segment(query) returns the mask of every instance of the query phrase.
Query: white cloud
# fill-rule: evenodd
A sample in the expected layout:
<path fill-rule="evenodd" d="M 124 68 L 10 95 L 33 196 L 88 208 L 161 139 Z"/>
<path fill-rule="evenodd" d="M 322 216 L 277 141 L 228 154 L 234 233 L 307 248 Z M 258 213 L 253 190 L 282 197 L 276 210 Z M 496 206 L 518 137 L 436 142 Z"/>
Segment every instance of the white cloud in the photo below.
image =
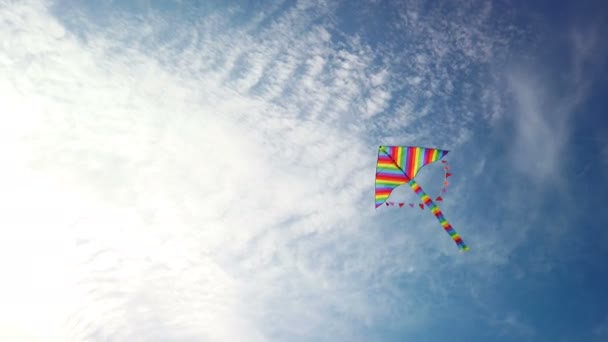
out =
<path fill-rule="evenodd" d="M 576 125 L 576 117 L 586 114 L 580 112 L 581 106 L 589 94 L 591 85 L 596 82 L 595 71 L 603 68 L 605 62 L 599 57 L 604 55 L 605 45 L 598 41 L 598 28 L 591 25 L 591 29 L 584 29 L 576 24 L 571 31 L 570 38 L 566 45 L 571 67 L 560 71 L 560 78 L 547 71 L 545 61 L 536 61 L 533 65 L 528 64 L 525 68 L 509 72 L 508 85 L 516 104 L 514 118 L 516 135 L 511 146 L 513 166 L 534 180 L 543 182 L 547 181 L 559 184 L 564 180 L 563 164 L 571 155 L 568 149 L 570 143 L 579 137 L 571 137 L 572 128 Z"/>
<path fill-rule="evenodd" d="M 430 97 L 442 97 L 447 87 L 449 53 L 473 48 L 464 35 L 464 47 L 441 49 L 443 38 L 436 27 L 433 49 L 420 45 L 411 57 L 420 62 L 410 73 L 424 88 L 401 97 L 401 79 L 394 77 L 391 62 L 379 65 L 374 51 L 356 39 L 333 43 L 332 24 L 323 20 L 331 5 L 299 3 L 274 18 L 262 16 L 245 24 L 226 29 L 224 13 L 210 14 L 202 21 L 183 28 L 152 12 L 136 19 L 116 13 L 102 13 L 104 24 L 88 22 L 93 18 L 75 8 L 60 13 L 61 21 L 39 2 L 0 2 L 0 101 L 3 105 L 0 128 L 4 190 L 0 200 L 7 212 L 0 225 L 4 245 L 0 253 L 6 280 L 0 286 L 0 315 L 7 324 L 0 327 L 0 339 L 77 340 L 92 339 L 141 340 L 329 340 L 336 336 L 357 340 L 350 322 L 362 326 L 416 326 L 428 319 L 432 304 L 394 284 L 403 273 L 408 274 L 407 285 L 430 284 L 439 295 L 437 276 L 424 275 L 440 252 L 418 261 L 414 247 L 440 241 L 441 229 L 426 215 L 421 230 L 404 231 L 390 238 L 370 223 L 375 152 L 375 139 L 396 143 L 433 141 L 435 129 L 461 144 L 463 126 L 440 124 L 430 118 L 428 126 L 408 127 L 416 118 L 434 116 L 430 105 L 418 106 Z M 393 100 L 403 111 L 397 116 L 387 113 Z M 444 236 L 441 247 L 453 252 L 452 242 Z M 388 215 L 380 211 L 374 219 L 387 219 Z M 446 59 L 439 63 L 433 56 L 442 55 Z M 411 17 L 423 23 L 422 14 Z"/>
<path fill-rule="evenodd" d="M 311 319 L 302 335 L 315 334 L 314 326 L 328 326 L 322 312 L 334 306 L 346 320 L 355 318 L 339 301 L 332 301 L 318 285 L 331 286 L 332 281 L 310 261 L 312 256 L 295 254 L 286 246 L 304 234 L 337 229 L 362 206 L 359 201 L 373 176 L 360 158 L 366 154 L 357 138 L 326 120 L 311 121 L 300 117 L 308 104 L 321 103 L 317 115 L 330 104 L 342 103 L 343 109 L 331 109 L 333 117 L 351 120 L 349 110 L 361 90 L 356 84 L 366 67 L 366 60 L 346 51 L 338 51 L 334 60 L 325 33 L 289 50 L 281 39 L 266 45 L 248 40 L 225 41 L 226 35 L 204 42 L 204 52 L 228 56 L 216 68 L 198 72 L 189 67 L 168 71 L 156 60 L 195 55 L 197 46 L 187 46 L 182 55 L 165 56 L 153 46 L 136 46 L 149 35 L 155 34 L 155 23 L 149 23 L 141 38 L 129 36 L 139 28 L 126 21 L 115 22 L 110 31 L 81 27 L 87 39 L 78 39 L 37 4 L 2 4 L 0 16 L 7 25 L 0 31 L 2 71 L 3 134 L 8 155 L 3 161 L 5 191 L 1 203 L 12 212 L 3 218 L 3 261 L 6 281 L 2 284 L 2 317 L 11 317 L 0 330 L 4 340 L 19 340 L 34 336 L 38 340 L 92 339 L 155 339 L 262 340 L 275 324 L 289 335 L 297 317 Z M 301 79 L 320 88 L 316 96 L 290 84 L 306 60 L 314 62 Z M 338 88 L 329 87 L 320 69 L 337 70 Z M 317 293 L 317 299 L 296 302 L 292 299 Z M 268 306 L 277 298 L 291 299 L 283 305 Z M 309 42 L 317 45 L 321 51 L 303 51 Z M 332 294 L 344 299 L 355 295 L 348 291 Z M 148 48 L 156 55 L 154 59 L 141 52 Z M 294 23 L 308 18 L 294 13 Z M 263 91 L 257 96 L 253 89 L 258 84 Z M 286 322 L 275 321 L 284 311 Z M 368 306 L 361 301 L 360 316 Z M 136 39 L 134 48 L 123 45 Z M 185 60 L 176 60 L 174 65 L 186 65 Z"/>
<path fill-rule="evenodd" d="M 547 91 L 543 91 L 543 83 L 520 74 L 510 78 L 510 86 L 517 102 L 516 117 L 516 126 L 517 136 L 512 140 L 513 166 L 533 179 L 545 180 L 559 173 L 560 162 L 563 157 L 563 148 L 567 142 L 568 136 L 568 129 L 567 112 L 550 105 L 551 98 Z"/>

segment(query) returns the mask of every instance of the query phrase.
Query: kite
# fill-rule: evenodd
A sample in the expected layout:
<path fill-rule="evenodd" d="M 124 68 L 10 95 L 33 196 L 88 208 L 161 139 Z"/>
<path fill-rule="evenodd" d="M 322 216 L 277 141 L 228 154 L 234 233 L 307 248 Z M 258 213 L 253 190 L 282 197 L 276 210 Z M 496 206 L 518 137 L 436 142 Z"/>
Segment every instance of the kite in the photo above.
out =
<path fill-rule="evenodd" d="M 438 193 L 435 196 L 431 196 L 435 202 L 440 202 L 444 201 L 444 198 L 446 194 L 449 183 L 448 178 L 453 175 L 450 170 L 450 166 L 446 160 L 441 160 L 442 166 L 443 171 L 444 169 L 444 178 L 442 183 L 442 187 Z M 422 211 L 424 208 L 424 203 L 418 202 L 420 203 L 402 202 L 387 201 L 383 203 L 387 206 L 397 206 L 401 208 L 417 208 L 419 207 Z"/>
<path fill-rule="evenodd" d="M 394 205 L 394 202 L 387 202 L 390 195 L 393 190 L 400 185 L 407 183 L 423 202 L 419 204 L 421 209 L 426 205 L 438 220 L 443 228 L 451 237 L 461 251 L 468 251 L 469 248 L 443 215 L 440 209 L 435 203 L 430 196 L 425 193 L 418 183 L 414 179 L 419 170 L 424 166 L 433 163 L 442 159 L 449 151 L 432 148 L 428 148 L 412 146 L 379 146 L 376 170 L 375 203 L 375 207 L 377 208 L 384 204 L 389 205 Z M 447 179 L 451 174 L 449 171 L 449 166 L 445 165 L 444 168 L 446 172 L 443 191 L 448 184 Z M 443 199 L 439 196 L 435 199 L 439 201 Z M 397 203 L 401 208 L 404 203 Z M 409 207 L 414 207 L 411 203 Z"/>

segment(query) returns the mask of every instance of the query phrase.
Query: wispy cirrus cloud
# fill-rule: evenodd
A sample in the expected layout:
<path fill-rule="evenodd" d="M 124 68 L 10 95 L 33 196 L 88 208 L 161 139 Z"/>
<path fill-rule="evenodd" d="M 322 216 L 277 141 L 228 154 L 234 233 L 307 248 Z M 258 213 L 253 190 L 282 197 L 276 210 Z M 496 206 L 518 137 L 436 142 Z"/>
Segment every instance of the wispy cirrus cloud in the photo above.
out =
<path fill-rule="evenodd" d="M 601 56 L 605 56 L 606 44 L 597 39 L 602 31 L 601 25 L 591 20 L 583 24 L 578 22 L 570 23 L 563 40 L 566 51 L 560 51 L 559 56 L 566 56 L 567 60 L 562 62 L 566 67 L 557 75 L 549 71 L 543 60 L 528 61 L 523 69 L 510 71 L 508 80 L 509 88 L 513 95 L 517 107 L 513 110 L 516 134 L 512 147 L 513 165 L 530 178 L 536 180 L 558 183 L 563 181 L 563 166 L 573 153 L 568 144 L 582 137 L 572 136 L 577 124 L 577 117 L 584 115 L 580 111 L 591 90 L 591 86 L 598 81 L 596 75 L 606 67 Z M 541 58 L 547 58 L 543 54 Z"/>
<path fill-rule="evenodd" d="M 239 21 L 239 8 L 210 8 L 203 18 L 182 25 L 158 9 L 147 9 L 146 14 L 105 8 L 91 9 L 59 3 L 50 7 L 40 2 L 1 3 L 0 100 L 11 110 L 3 112 L 2 135 L 10 149 L 2 165 L 10 177 L 2 180 L 7 189 L 1 200 L 9 208 L 2 233 L 13 247 L 2 249 L 2 259 L 12 281 L 5 283 L 2 317 L 13 317 L 11 328 L 0 331 L 14 341 L 36 331 L 40 339 L 187 340 L 374 340 L 373 327 L 410 328 L 425 324 L 456 283 L 442 284 L 440 272 L 449 272 L 448 266 L 429 272 L 444 252 L 427 247 L 439 241 L 436 222 L 422 223 L 423 230 L 395 232 L 372 220 L 371 199 L 376 142 L 458 144 L 465 140 L 471 116 L 487 121 L 487 115 L 475 112 L 479 106 L 497 106 L 491 89 L 481 103 L 465 104 L 484 83 L 471 77 L 461 87 L 452 80 L 467 77 L 467 68 L 487 64 L 498 38 L 485 36 L 489 8 L 474 13 L 476 25 L 464 30 L 465 10 L 448 23 L 441 8 L 426 13 L 419 5 L 398 10 L 397 29 L 409 33 L 413 49 L 403 56 L 389 46 L 376 51 L 360 38 L 342 35 L 333 15 L 337 5 L 302 1 L 256 12 L 250 20 Z M 403 225 L 403 218 L 380 214 L 372 219 Z M 461 100 L 452 100 L 460 87 L 467 95 Z M 454 104 L 460 113 L 441 117 Z M 430 253 L 420 259 L 417 249 Z M 453 248 L 448 238 L 441 247 Z M 444 34 L 454 28 L 458 35 Z"/>

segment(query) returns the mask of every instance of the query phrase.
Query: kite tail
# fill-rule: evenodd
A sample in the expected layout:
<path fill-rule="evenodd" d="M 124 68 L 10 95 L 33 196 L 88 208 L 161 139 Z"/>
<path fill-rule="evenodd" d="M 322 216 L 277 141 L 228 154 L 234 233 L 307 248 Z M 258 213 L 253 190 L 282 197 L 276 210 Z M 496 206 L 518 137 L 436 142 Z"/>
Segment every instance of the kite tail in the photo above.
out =
<path fill-rule="evenodd" d="M 412 189 L 421 199 L 424 204 L 429 207 L 431 211 L 439 221 L 444 230 L 450 235 L 461 251 L 468 251 L 469 248 L 464 242 L 456 231 L 452 227 L 450 223 L 446 220 L 438 206 L 432 200 L 422 189 L 414 179 L 411 179 L 408 183 Z"/>

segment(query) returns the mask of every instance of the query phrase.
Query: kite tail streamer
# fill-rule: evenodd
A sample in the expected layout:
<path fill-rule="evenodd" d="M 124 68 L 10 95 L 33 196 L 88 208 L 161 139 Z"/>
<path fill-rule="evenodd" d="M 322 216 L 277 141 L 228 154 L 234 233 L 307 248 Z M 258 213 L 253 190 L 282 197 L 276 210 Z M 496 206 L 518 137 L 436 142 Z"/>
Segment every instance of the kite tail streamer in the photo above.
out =
<path fill-rule="evenodd" d="M 461 251 L 468 251 L 469 248 L 464 242 L 459 235 L 453 228 L 450 223 L 446 220 L 438 206 L 432 200 L 422 189 L 414 179 L 411 179 L 408 183 L 412 189 L 420 198 L 424 204 L 429 207 L 431 211 L 439 221 L 444 230 L 448 233 L 457 245 Z"/>

